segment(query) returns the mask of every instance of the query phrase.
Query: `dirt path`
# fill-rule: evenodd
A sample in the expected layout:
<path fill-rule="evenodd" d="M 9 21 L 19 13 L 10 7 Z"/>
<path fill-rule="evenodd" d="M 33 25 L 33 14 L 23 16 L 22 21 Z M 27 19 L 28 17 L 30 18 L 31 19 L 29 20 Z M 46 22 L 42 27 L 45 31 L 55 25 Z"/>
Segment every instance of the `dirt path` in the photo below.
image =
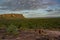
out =
<path fill-rule="evenodd" d="M 56 36 L 60 35 L 60 31 L 55 31 L 49 30 L 45 30 L 48 35 L 52 35 Z"/>
<path fill-rule="evenodd" d="M 4 35 L 4 31 L 3 34 L 1 31 L 0 33 L 0 40 L 60 40 L 60 31 L 56 31 L 48 30 L 42 30 L 38 29 L 40 30 L 22 30 L 18 33 L 20 34 L 16 36 L 11 35 L 7 36 L 9 35 Z"/>

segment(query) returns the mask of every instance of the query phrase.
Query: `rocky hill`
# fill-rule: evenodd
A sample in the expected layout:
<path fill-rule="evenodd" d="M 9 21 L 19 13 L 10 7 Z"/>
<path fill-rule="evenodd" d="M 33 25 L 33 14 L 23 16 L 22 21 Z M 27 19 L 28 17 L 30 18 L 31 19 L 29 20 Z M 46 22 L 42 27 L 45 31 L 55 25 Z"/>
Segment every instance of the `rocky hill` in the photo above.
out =
<path fill-rule="evenodd" d="M 0 16 L 1 20 L 2 18 L 5 19 L 17 19 L 15 18 L 19 19 L 23 19 L 25 17 L 21 14 L 1 14 Z"/>

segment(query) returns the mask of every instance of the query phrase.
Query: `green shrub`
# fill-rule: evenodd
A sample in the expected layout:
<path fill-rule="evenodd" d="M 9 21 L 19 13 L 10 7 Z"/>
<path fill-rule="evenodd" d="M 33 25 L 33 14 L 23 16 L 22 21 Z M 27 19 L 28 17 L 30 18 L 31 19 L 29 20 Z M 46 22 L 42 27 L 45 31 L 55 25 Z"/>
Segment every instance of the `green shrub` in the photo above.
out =
<path fill-rule="evenodd" d="M 15 34 L 13 35 L 18 34 L 18 29 L 15 25 L 11 24 L 6 28 L 7 33 L 10 34 Z"/>

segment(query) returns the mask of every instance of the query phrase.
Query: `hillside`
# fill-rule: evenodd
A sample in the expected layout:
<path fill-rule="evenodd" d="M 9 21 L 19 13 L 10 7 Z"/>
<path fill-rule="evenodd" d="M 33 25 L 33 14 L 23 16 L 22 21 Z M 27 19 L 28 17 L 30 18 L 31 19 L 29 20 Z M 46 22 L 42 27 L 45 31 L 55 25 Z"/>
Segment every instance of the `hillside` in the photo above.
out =
<path fill-rule="evenodd" d="M 0 16 L 1 20 L 2 18 L 5 19 L 14 19 L 18 18 L 19 19 L 23 19 L 25 17 L 21 14 L 1 14 Z"/>

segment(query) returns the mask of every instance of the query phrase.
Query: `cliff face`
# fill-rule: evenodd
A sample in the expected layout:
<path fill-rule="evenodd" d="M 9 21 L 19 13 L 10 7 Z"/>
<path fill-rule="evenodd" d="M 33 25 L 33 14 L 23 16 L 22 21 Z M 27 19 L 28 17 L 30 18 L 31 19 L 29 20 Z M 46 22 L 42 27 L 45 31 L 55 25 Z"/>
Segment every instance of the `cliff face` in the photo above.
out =
<path fill-rule="evenodd" d="M 14 19 L 18 18 L 19 19 L 23 19 L 25 17 L 21 14 L 2 14 L 1 16 L 0 14 L 0 18 L 9 19 Z"/>

